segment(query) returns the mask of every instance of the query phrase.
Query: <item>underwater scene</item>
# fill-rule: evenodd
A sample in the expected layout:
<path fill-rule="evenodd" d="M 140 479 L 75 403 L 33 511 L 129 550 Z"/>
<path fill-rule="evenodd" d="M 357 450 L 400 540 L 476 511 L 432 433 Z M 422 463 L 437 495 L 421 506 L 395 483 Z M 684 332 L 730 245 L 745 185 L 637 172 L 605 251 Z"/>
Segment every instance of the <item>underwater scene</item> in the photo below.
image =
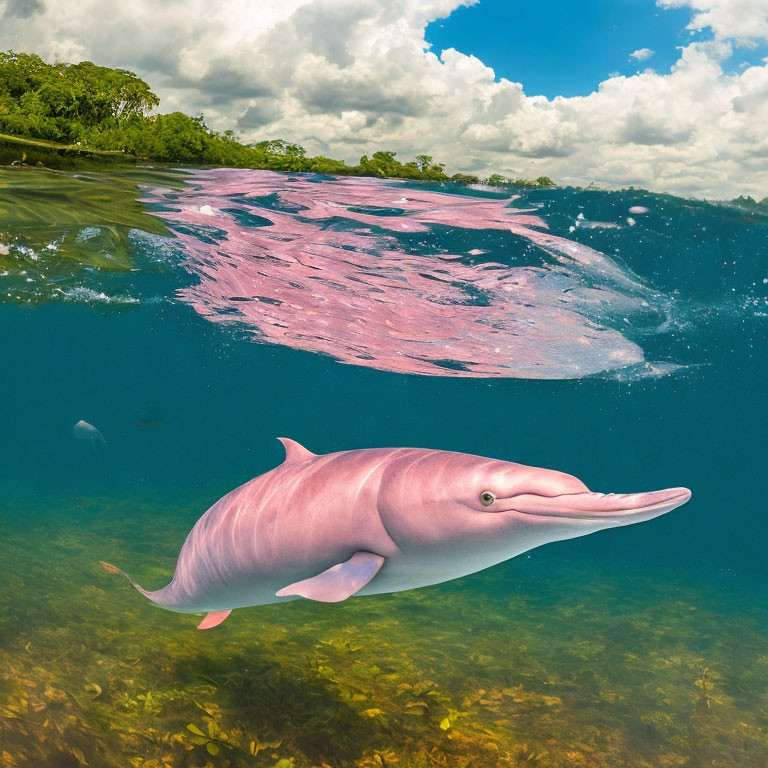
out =
<path fill-rule="evenodd" d="M 768 213 L 634 189 L 508 188 L 248 170 L 139 167 L 57 172 L 33 167 L 0 167 L 0 319 L 4 344 L 0 470 L 0 751 L 1 768 L 389 768 L 764 768 L 768 763 L 768 564 L 766 557 L 768 398 Z M 458 578 L 338 599 L 295 584 L 289 599 L 233 610 L 164 611 L 108 570 L 122 569 L 147 591 L 170 583 L 184 540 L 203 513 L 234 488 L 311 453 L 400 448 L 447 450 L 567 473 L 574 488 L 610 494 L 690 489 L 691 498 L 600 531 L 582 514 L 579 531 L 546 533 L 530 544 L 460 568 L 462 547 L 424 561 L 424 570 L 456 564 Z M 421 497 L 429 485 L 438 501 L 446 481 L 408 476 L 399 491 Z M 339 496 L 339 530 L 349 524 L 343 478 L 339 489 L 324 479 L 317 491 Z M 293 512 L 301 542 L 316 514 L 310 504 Z"/>

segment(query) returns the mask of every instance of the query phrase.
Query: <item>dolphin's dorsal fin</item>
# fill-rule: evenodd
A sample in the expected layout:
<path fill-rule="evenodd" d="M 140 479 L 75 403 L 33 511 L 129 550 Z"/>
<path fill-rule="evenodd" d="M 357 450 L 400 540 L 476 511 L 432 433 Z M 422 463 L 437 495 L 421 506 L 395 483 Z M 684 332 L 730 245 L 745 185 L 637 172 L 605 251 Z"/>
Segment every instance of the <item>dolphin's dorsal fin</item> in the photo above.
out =
<path fill-rule="evenodd" d="M 285 462 L 299 461 L 309 459 L 317 456 L 297 442 L 292 439 L 281 437 L 276 438 L 283 444 L 286 454 Z"/>

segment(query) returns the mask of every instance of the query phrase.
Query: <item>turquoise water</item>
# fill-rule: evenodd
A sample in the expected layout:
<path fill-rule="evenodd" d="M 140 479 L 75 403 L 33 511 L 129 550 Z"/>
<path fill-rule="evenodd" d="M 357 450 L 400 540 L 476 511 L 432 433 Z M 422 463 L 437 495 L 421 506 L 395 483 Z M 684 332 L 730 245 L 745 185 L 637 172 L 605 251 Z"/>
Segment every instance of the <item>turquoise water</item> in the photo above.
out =
<path fill-rule="evenodd" d="M 272 340 L 239 311 L 186 293 L 210 276 L 242 230 L 269 226 L 281 192 L 249 200 L 247 174 L 240 172 L 238 192 L 221 190 L 221 179 L 152 169 L 75 178 L 32 169 L 0 169 L 0 243 L 5 243 L 0 312 L 5 350 L 2 400 L 0 567 L 6 586 L 0 604 L 0 765 L 33 765 L 322 765 L 763 766 L 768 764 L 768 632 L 765 509 L 768 217 L 724 206 L 635 191 L 529 190 L 507 206 L 535 209 L 552 234 L 589 247 L 610 260 L 588 274 L 505 228 L 427 222 L 419 233 L 370 230 L 370 250 L 398 248 L 427 262 L 436 254 L 461 254 L 464 264 L 532 265 L 582 297 L 577 311 L 642 351 L 643 362 L 553 381 L 502 374 L 471 376 L 454 363 L 430 376 L 338 361 L 333 347 L 317 352 Z M 456 583 L 331 607 L 296 603 L 239 611 L 215 632 L 196 633 L 194 618 L 162 612 L 96 566 L 99 558 L 118 563 L 149 587 L 165 585 L 186 532 L 207 507 L 237 485 L 277 465 L 284 456 L 277 435 L 290 436 L 317 453 L 383 446 L 435 447 L 568 471 L 599 491 L 643 491 L 681 485 L 694 491 L 690 503 L 657 520 L 548 546 Z M 362 225 L 340 209 L 334 218 L 311 219 L 320 231 L 345 234 Z M 98 427 L 107 444 L 74 440 L 71 427 L 81 418 Z M 212 206 L 211 223 L 182 224 L 174 211 Z M 427 192 L 502 201 L 491 192 L 432 186 Z M 585 302 L 587 288 L 600 290 L 601 275 L 616 293 L 604 305 Z M 417 296 L 405 297 L 400 314 L 431 310 Z M 338 198 L 328 179 L 313 179 L 319 197 Z M 623 301 L 645 300 L 643 312 L 623 316 Z M 301 184 L 290 211 L 301 224 Z M 426 190 L 397 184 L 395 198 Z M 627 223 L 632 204 L 650 209 Z M 470 299 L 493 303 L 480 286 Z"/>

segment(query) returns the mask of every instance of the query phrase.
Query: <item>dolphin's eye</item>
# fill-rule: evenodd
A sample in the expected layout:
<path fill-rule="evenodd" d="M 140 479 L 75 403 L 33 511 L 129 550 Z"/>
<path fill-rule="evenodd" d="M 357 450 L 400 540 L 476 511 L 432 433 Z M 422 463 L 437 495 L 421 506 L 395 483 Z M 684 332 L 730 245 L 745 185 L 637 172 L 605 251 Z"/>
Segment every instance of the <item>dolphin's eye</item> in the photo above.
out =
<path fill-rule="evenodd" d="M 480 494 L 480 499 L 481 503 L 485 506 L 490 506 L 495 502 L 496 498 L 492 492 L 488 491 L 485 491 Z"/>

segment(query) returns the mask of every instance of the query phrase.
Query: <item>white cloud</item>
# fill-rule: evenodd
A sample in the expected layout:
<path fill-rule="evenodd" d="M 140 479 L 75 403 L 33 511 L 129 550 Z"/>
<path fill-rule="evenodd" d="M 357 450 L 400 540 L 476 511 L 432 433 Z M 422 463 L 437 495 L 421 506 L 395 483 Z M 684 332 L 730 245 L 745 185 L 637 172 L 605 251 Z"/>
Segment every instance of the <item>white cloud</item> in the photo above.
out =
<path fill-rule="evenodd" d="M 657 0 L 657 5 L 664 8 L 681 7 L 689 7 L 695 12 L 688 28 L 695 30 L 710 28 L 718 39 L 731 39 L 741 44 L 754 44 L 754 41 L 768 40 L 768 0 Z"/>
<path fill-rule="evenodd" d="M 762 127 L 768 123 L 768 65 L 750 66 L 737 74 L 724 73 L 721 63 L 731 55 L 731 40 L 742 43 L 747 26 L 753 39 L 762 35 L 760 22 L 768 0 L 658 0 L 665 5 L 690 5 L 695 12 L 692 24 L 712 24 L 716 40 L 694 43 L 682 49 L 679 60 L 667 75 L 648 70 L 630 77 L 612 76 L 588 96 L 551 99 L 525 94 L 523 85 L 501 78 L 476 57 L 451 49 L 436 55 L 424 41 L 425 25 L 475 0 L 222 0 L 214 5 L 208 0 L 138 0 L 117 5 L 111 0 L 82 0 L 77 6 L 42 0 L 0 0 L 0 48 L 12 47 L 66 60 L 87 58 L 105 65 L 126 67 L 146 78 L 161 96 L 163 109 L 203 113 L 216 128 L 236 127 L 245 137 L 282 137 L 303 142 L 309 150 L 353 161 L 374 149 L 392 149 L 407 157 L 426 150 L 454 170 L 552 176 L 567 183 L 636 184 L 656 189 L 710 196 L 768 195 L 768 140 Z M 751 13 L 749 25 L 739 14 Z"/>
<path fill-rule="evenodd" d="M 634 60 L 639 62 L 646 60 L 654 55 L 655 51 L 647 47 L 645 48 L 638 49 L 629 54 L 629 59 Z"/>

